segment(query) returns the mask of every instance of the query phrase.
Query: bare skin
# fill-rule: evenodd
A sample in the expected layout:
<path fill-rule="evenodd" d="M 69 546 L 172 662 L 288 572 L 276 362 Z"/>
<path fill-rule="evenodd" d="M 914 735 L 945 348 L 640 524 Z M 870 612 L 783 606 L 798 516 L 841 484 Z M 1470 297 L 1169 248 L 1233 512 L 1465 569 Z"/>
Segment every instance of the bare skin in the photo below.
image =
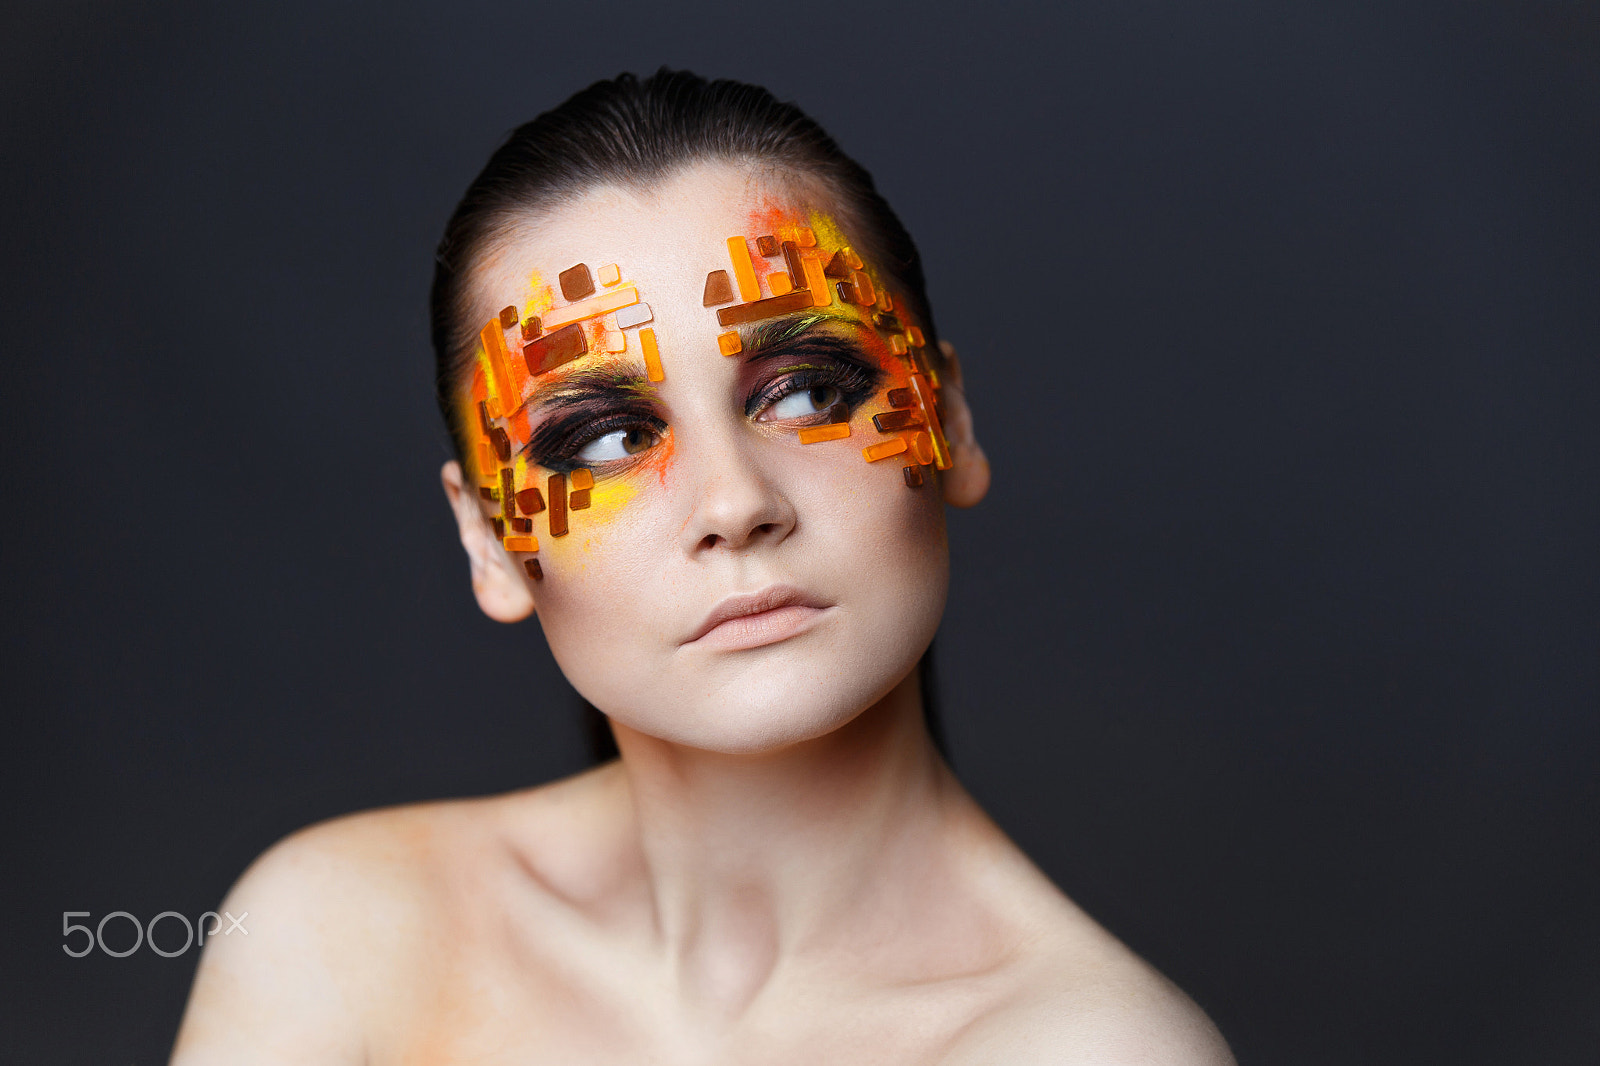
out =
<path fill-rule="evenodd" d="M 621 520 L 544 549 L 545 580 L 532 582 L 490 531 L 486 511 L 453 462 L 442 472 L 484 612 L 509 623 L 536 613 L 564 673 L 611 717 L 623 759 L 561 782 L 505 796 L 367 812 L 301 831 L 265 853 L 235 886 L 224 907 L 251 913 L 250 936 L 209 942 L 173 1058 L 174 1064 L 247 1063 L 1160 1063 L 1220 1066 L 1233 1061 L 1215 1028 L 1184 995 L 1069 902 L 980 810 L 929 744 L 914 667 L 942 612 L 945 583 L 942 513 L 935 497 L 907 492 L 892 464 L 864 465 L 856 449 L 797 448 L 790 430 L 748 415 L 740 360 L 722 358 L 697 290 L 714 252 L 756 207 L 787 195 L 746 170 L 718 165 L 684 173 L 656 197 L 607 189 L 542 221 L 483 272 L 486 308 L 518 300 L 519 277 L 578 261 L 624 263 L 654 307 L 668 375 L 660 390 L 675 453 L 671 471 L 631 498 Z M 709 648 L 691 633 L 718 598 L 777 580 L 805 587 L 820 604 L 797 634 L 754 648 Z M 953 366 L 943 397 L 955 466 L 940 479 L 945 502 L 968 507 L 984 496 L 989 476 Z M 851 508 L 832 506 L 844 485 Z"/>

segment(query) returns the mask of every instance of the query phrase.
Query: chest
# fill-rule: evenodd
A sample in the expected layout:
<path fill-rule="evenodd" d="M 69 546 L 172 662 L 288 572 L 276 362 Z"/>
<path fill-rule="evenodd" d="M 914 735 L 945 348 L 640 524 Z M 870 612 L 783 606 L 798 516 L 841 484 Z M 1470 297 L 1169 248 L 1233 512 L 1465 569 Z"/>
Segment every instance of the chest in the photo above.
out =
<path fill-rule="evenodd" d="M 660 1063 L 664 1066 L 759 1063 L 763 1066 L 938 1064 L 956 1037 L 989 1008 L 995 996 L 979 982 L 943 982 L 930 986 L 903 988 L 777 981 L 736 1017 L 720 1017 L 687 1006 L 650 973 L 600 966 L 592 958 L 583 965 L 509 971 L 496 962 L 455 959 L 433 971 L 371 1024 L 370 1066 L 434 1066 L 563 1063 Z"/>

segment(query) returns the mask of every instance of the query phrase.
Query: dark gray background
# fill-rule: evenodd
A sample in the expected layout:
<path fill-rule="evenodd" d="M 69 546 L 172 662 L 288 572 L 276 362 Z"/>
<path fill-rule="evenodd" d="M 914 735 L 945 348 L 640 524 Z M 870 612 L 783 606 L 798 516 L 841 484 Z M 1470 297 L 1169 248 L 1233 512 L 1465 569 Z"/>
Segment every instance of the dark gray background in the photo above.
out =
<path fill-rule="evenodd" d="M 424 306 L 432 246 L 455 199 L 505 131 L 595 78 L 668 64 L 761 82 L 808 109 L 871 169 L 922 245 L 941 330 L 962 348 L 996 486 L 982 508 L 952 517 L 955 585 L 940 642 L 946 712 L 958 770 L 980 800 L 1065 890 L 1208 1009 L 1245 1063 L 1594 1063 L 1600 1043 L 1599 777 L 1600 27 L 1592 4 L 1250 2 L 1190 4 L 1105 1 L 1074 5 L 793 3 L 552 5 L 12 4 L 0 39 L 4 124 L 5 868 L 0 884 L 0 1051 L 13 1063 L 158 1063 L 167 1052 L 197 956 L 65 957 L 61 911 L 203 912 L 260 849 L 305 822 L 377 804 L 501 790 L 553 778 L 582 764 L 575 719 L 564 698 L 497 701 L 510 686 L 548 692 L 557 675 L 534 625 L 502 629 L 478 614 L 435 476 L 445 448 L 430 402 Z"/>

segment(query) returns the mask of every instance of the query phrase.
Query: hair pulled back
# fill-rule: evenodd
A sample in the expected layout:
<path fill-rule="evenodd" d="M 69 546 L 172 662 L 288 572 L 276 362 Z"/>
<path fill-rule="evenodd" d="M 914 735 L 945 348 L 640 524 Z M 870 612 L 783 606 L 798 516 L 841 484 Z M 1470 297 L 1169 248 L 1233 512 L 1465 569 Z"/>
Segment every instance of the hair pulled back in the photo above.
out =
<path fill-rule="evenodd" d="M 628 73 L 592 85 L 511 132 L 467 190 L 450 219 L 437 249 L 430 308 L 437 400 L 459 457 L 464 453 L 465 431 L 457 398 L 471 371 L 480 321 L 474 319 L 474 276 L 487 253 L 520 223 L 571 203 L 596 186 L 609 185 L 646 189 L 682 169 L 707 161 L 764 167 L 776 180 L 820 192 L 865 256 L 890 278 L 931 341 L 937 338 L 927 301 L 921 262 L 914 242 L 865 169 L 842 152 L 832 138 L 796 105 L 780 101 L 764 88 L 731 80 L 707 80 L 689 72 L 664 69 L 642 80 Z"/>

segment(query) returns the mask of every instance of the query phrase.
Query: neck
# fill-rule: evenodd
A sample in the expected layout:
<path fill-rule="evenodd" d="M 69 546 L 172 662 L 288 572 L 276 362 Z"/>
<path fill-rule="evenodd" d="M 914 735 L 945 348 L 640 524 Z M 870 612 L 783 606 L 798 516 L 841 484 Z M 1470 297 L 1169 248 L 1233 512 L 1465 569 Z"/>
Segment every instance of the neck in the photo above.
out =
<path fill-rule="evenodd" d="M 818 738 L 762 755 L 730 755 L 682 747 L 615 725 L 658 936 L 685 995 L 723 1013 L 737 1013 L 761 990 L 783 958 L 859 941 L 867 928 L 911 891 L 936 860 L 940 826 L 951 805 L 963 794 L 929 741 L 915 671 L 885 698 L 839 729 Z"/>

